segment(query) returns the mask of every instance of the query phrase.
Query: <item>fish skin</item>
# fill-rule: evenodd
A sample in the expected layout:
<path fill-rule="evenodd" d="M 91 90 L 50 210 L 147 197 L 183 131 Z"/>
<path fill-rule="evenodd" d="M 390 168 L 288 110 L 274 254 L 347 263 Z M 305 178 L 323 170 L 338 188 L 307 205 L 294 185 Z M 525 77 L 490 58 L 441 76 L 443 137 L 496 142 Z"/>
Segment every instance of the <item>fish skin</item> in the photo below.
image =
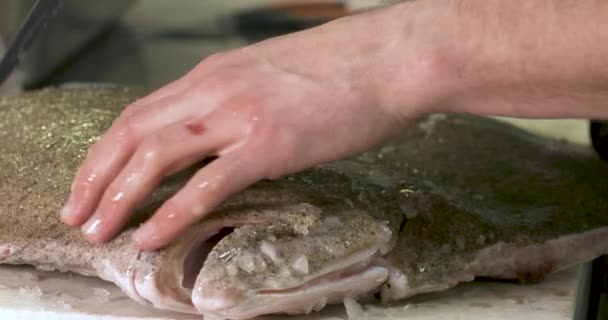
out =
<path fill-rule="evenodd" d="M 60 224 L 59 213 L 75 171 L 90 145 L 110 124 L 124 106 L 142 94 L 132 89 L 119 88 L 49 89 L 0 100 L 0 197 L 10 200 L 0 204 L 0 263 L 33 264 L 39 267 L 99 276 L 116 283 L 134 299 L 161 308 L 208 315 L 220 318 L 242 319 L 273 312 L 301 313 L 320 308 L 326 302 L 340 302 L 340 295 L 289 308 L 278 294 L 306 286 L 332 274 L 330 269 L 356 267 L 356 273 L 388 271 L 382 283 L 365 288 L 366 293 L 381 290 L 384 300 L 399 299 L 423 292 L 442 290 L 481 275 L 536 281 L 546 274 L 575 263 L 589 260 L 607 251 L 608 227 L 608 166 L 597 159 L 591 149 L 536 136 L 497 121 L 468 115 L 437 115 L 403 131 L 398 137 L 363 155 L 321 166 L 274 181 L 263 181 L 228 199 L 211 215 L 189 229 L 174 244 L 160 251 L 142 252 L 134 248 L 130 239 L 134 227 L 186 181 L 188 171 L 164 183 L 139 211 L 139 215 L 116 239 L 105 245 L 88 245 L 78 231 Z M 180 287 L 179 264 L 175 264 L 203 234 L 215 234 L 223 227 L 237 227 L 212 247 L 194 284 L 194 295 Z M 337 268 L 336 264 L 363 252 L 372 255 L 355 260 L 362 263 Z M 277 263 L 260 248 L 270 242 L 281 261 Z M 292 267 L 303 254 L 307 257 L 308 273 Z M 223 297 L 228 304 L 212 306 L 204 302 Z M 144 288 L 156 287 L 155 295 L 141 296 Z M 124 278 L 140 287 L 121 283 Z M 158 292 L 172 299 L 158 299 Z M 198 302 L 196 311 L 191 300 Z"/>
<path fill-rule="evenodd" d="M 227 226 L 238 228 L 213 248 L 210 257 L 239 246 L 255 251 L 261 240 L 274 241 L 290 238 L 307 244 L 305 251 L 283 250 L 279 253 L 282 262 L 292 264 L 305 253 L 308 273 L 296 272 L 290 265 L 283 274 L 272 273 L 273 262 L 268 261 L 266 271 L 248 273 L 239 269 L 235 278 L 230 279 L 232 284 L 237 284 L 243 297 L 254 296 L 257 289 L 279 289 L 304 282 L 323 271 L 332 262 L 369 248 L 386 253 L 396 241 L 397 228 L 403 216 L 396 202 L 390 201 L 388 189 L 395 187 L 391 181 L 370 182 L 365 173 L 372 168 L 355 161 L 338 167 L 330 164 L 274 181 L 263 181 L 232 197 L 217 208 L 215 212 L 187 230 L 180 238 L 163 250 L 143 252 L 136 249 L 131 240 L 133 229 L 187 181 L 196 168 L 180 174 L 163 183 L 141 207 L 131 222 L 115 239 L 104 245 L 92 245 L 85 241 L 79 230 L 62 224 L 59 217 L 61 207 L 68 195 L 71 182 L 90 145 L 107 129 L 125 106 L 143 94 L 140 90 L 120 87 L 96 87 L 92 88 L 47 89 L 28 93 L 12 98 L 0 98 L 0 197 L 7 200 L 0 204 L 0 249 L 5 248 L 6 254 L 0 257 L 0 264 L 29 264 L 45 270 L 72 271 L 86 275 L 97 276 L 117 284 L 134 300 L 160 308 L 199 314 L 193 305 L 190 291 L 182 287 L 181 268 L 175 261 L 184 258 L 192 244 L 201 240 L 201 234 L 212 235 Z M 215 259 L 206 259 L 203 276 L 214 277 L 225 270 L 213 265 Z M 322 223 L 329 216 L 341 222 L 328 227 Z M 298 248 L 299 244 L 293 242 L 284 248 Z M 249 228 L 239 229 L 245 223 Z"/>
<path fill-rule="evenodd" d="M 381 290 L 383 301 L 403 299 L 421 293 L 444 290 L 479 276 L 518 280 L 523 283 L 540 282 L 546 275 L 608 253 L 608 164 L 599 160 L 591 148 L 536 136 L 503 122 L 471 115 L 434 115 L 379 147 L 351 160 L 335 162 L 334 169 L 348 170 L 350 178 L 361 172 L 362 180 L 386 187 L 390 201 L 398 202 L 407 218 L 399 231 L 397 242 L 390 252 L 374 260 L 371 264 L 388 269 L 390 275 Z M 371 197 L 364 202 L 372 206 L 381 204 L 383 200 Z M 208 265 L 217 257 L 209 255 Z M 352 167 L 367 168 L 363 172 Z M 256 304 L 246 304 L 251 309 Z"/>
<path fill-rule="evenodd" d="M 546 275 L 608 253 L 608 164 L 601 161 L 589 147 L 546 138 L 531 134 L 506 123 L 470 115 L 436 115 L 411 130 L 406 130 L 383 149 L 388 150 L 378 159 L 378 151 L 369 152 L 368 158 L 384 167 L 400 167 L 395 171 L 401 172 L 400 203 L 406 215 L 410 216 L 400 233 L 397 245 L 385 258 L 385 263 L 398 270 L 407 280 L 402 288 L 394 290 L 388 299 L 399 299 L 420 293 L 446 289 L 463 281 L 470 281 L 479 276 L 519 280 L 523 283 L 538 282 Z"/>

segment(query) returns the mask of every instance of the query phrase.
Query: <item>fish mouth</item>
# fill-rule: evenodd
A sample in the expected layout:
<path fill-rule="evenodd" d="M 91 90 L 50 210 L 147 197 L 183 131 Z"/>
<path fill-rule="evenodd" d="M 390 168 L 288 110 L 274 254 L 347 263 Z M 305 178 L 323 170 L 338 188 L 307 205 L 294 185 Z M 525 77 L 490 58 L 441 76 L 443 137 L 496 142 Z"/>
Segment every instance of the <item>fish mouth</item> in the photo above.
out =
<path fill-rule="evenodd" d="M 358 298 L 364 296 L 370 296 L 386 282 L 389 276 L 389 272 L 384 266 L 377 264 L 379 251 L 374 248 L 351 256 L 340 263 L 336 263 L 314 277 L 294 286 L 277 289 L 267 289 L 263 288 L 251 289 L 238 289 L 234 286 L 227 285 L 218 290 L 218 285 L 198 283 L 200 290 L 195 290 L 192 295 L 192 301 L 197 310 L 206 317 L 221 319 L 248 319 L 263 315 L 274 314 L 302 314 L 323 309 L 327 304 L 340 303 L 346 298 Z"/>
<path fill-rule="evenodd" d="M 132 271 L 130 285 L 119 285 L 130 292 L 129 296 L 145 304 L 150 304 L 156 308 L 192 314 L 201 314 L 193 304 L 192 295 L 195 282 L 210 252 L 217 243 L 230 234 L 236 229 L 252 223 L 262 223 L 258 221 L 222 223 L 213 223 L 188 231 L 173 245 L 163 253 L 162 261 L 159 266 L 153 261 L 147 262 L 147 256 L 153 257 L 154 253 L 141 251 L 138 260 Z M 148 264 L 156 267 L 147 268 Z"/>
<path fill-rule="evenodd" d="M 254 225 L 265 225 L 268 221 L 249 221 L 229 222 L 223 221 L 222 223 L 206 224 L 195 230 L 188 232 L 172 247 L 166 252 L 161 266 L 152 273 L 136 268 L 133 273 L 132 290 L 138 299 L 157 308 L 192 314 L 202 314 L 206 317 L 221 319 L 249 319 L 261 315 L 283 313 L 291 314 L 308 313 L 322 309 L 326 304 L 341 303 L 345 297 L 359 297 L 381 286 L 388 279 L 388 270 L 377 262 L 380 253 L 377 248 L 371 248 L 352 255 L 332 264 L 323 272 L 293 286 L 276 289 L 262 288 L 238 288 L 227 283 L 219 286 L 215 283 L 196 282 L 200 278 L 205 276 L 203 267 L 214 247 L 236 230 L 247 228 Z M 141 252 L 140 261 L 145 261 L 146 252 Z M 227 279 L 215 279 L 220 282 Z"/>
<path fill-rule="evenodd" d="M 209 254 L 215 245 L 217 245 L 222 239 L 230 234 L 235 230 L 236 226 L 227 226 L 221 228 L 215 234 L 210 237 L 203 237 L 196 242 L 185 257 L 183 261 L 183 276 L 181 285 L 184 289 L 193 290 L 195 282 Z"/>
<path fill-rule="evenodd" d="M 163 253 L 161 265 L 152 272 L 138 270 L 133 282 L 137 295 L 157 308 L 193 314 L 201 314 L 208 318 L 227 319 L 248 319 L 267 314 L 295 314 L 308 313 L 322 309 L 326 304 L 341 303 L 346 298 L 357 298 L 370 296 L 377 292 L 390 277 L 389 270 L 383 263 L 379 263 L 386 252 L 384 241 L 378 240 L 359 250 L 337 258 L 313 273 L 305 276 L 288 276 L 289 281 L 249 283 L 240 276 L 227 273 L 217 273 L 218 269 L 228 272 L 222 255 L 227 243 L 231 243 L 235 239 L 231 235 L 255 234 L 256 228 L 272 225 L 276 222 L 259 217 L 248 219 L 239 218 L 206 222 L 186 232 L 182 237 Z M 234 249 L 237 258 L 241 248 L 237 245 Z M 141 252 L 140 260 L 145 260 L 146 252 Z M 265 279 L 273 276 L 262 272 Z M 223 243 L 225 247 L 220 250 L 218 245 Z M 259 242 L 254 246 L 260 248 Z M 259 252 L 261 256 L 267 253 Z"/>

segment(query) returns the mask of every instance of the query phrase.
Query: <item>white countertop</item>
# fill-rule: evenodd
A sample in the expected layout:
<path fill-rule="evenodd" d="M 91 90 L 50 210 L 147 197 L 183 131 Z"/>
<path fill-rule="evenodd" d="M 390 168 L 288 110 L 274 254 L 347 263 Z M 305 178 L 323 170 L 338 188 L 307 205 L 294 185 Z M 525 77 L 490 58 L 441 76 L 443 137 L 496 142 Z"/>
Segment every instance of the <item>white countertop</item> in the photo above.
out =
<path fill-rule="evenodd" d="M 475 282 L 462 284 L 454 288 L 441 292 L 422 295 L 386 306 L 380 305 L 364 305 L 360 319 L 379 319 L 427 320 L 436 319 L 469 320 L 527 319 L 544 320 L 572 320 L 579 273 L 579 267 L 551 275 L 541 283 L 533 285 L 520 285 L 512 283 L 486 282 Z M 160 311 L 141 305 L 127 297 L 114 285 L 99 279 L 55 272 L 42 272 L 29 267 L 18 267 L 0 266 L 0 319 L 44 320 L 49 319 L 74 320 L 89 320 L 98 319 L 119 320 L 201 319 L 198 317 Z M 343 305 L 336 305 L 327 308 L 321 312 L 305 316 L 290 317 L 290 320 L 322 320 L 347 319 Z M 264 320 L 285 319 L 285 316 L 263 317 Z"/>

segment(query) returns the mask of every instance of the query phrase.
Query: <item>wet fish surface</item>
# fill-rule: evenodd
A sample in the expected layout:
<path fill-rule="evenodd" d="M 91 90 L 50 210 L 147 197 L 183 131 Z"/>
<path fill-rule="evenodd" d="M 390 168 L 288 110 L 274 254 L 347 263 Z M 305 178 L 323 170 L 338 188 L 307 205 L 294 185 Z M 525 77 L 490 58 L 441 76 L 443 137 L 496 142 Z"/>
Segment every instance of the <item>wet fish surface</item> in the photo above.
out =
<path fill-rule="evenodd" d="M 195 168 L 167 179 L 142 206 L 130 224 L 116 239 L 105 245 L 89 245 L 76 229 L 61 224 L 58 214 L 69 192 L 71 181 L 89 146 L 106 130 L 124 107 L 143 93 L 131 88 L 107 87 L 103 88 L 44 89 L 9 98 L 0 98 L 0 235 L 0 263 L 33 265 L 40 269 L 77 272 L 114 282 L 131 298 L 154 307 L 224 319 L 245 319 L 272 313 L 305 313 L 347 300 L 379 297 L 385 301 L 400 299 L 424 292 L 443 290 L 478 276 L 538 281 L 547 274 L 593 258 L 608 252 L 608 166 L 597 159 L 589 148 L 539 137 L 498 121 L 467 115 L 436 115 L 412 127 L 385 144 L 357 157 L 327 164 L 273 181 L 262 181 L 228 199 L 209 216 L 187 230 L 179 239 L 160 251 L 139 252 L 130 241 L 134 227 L 185 183 Z"/>

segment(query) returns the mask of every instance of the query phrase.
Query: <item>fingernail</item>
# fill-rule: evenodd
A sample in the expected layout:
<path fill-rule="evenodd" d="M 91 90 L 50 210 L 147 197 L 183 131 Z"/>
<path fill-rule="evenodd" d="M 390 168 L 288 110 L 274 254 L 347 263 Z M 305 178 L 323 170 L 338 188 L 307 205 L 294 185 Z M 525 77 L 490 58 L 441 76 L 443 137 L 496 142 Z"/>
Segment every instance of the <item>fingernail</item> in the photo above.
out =
<path fill-rule="evenodd" d="M 100 227 L 101 221 L 101 219 L 93 217 L 87 221 L 81 228 L 81 231 L 86 235 L 94 235 L 98 233 Z"/>
<path fill-rule="evenodd" d="M 69 219 L 75 215 L 75 200 L 73 195 L 70 195 L 70 196 L 67 201 L 62 210 L 61 215 L 62 219 L 64 220 Z"/>
<path fill-rule="evenodd" d="M 141 226 L 138 229 L 134 234 L 133 237 L 134 242 L 139 246 L 146 246 L 147 242 L 158 239 L 158 235 L 157 231 L 155 227 L 149 223 L 146 223 Z"/>

